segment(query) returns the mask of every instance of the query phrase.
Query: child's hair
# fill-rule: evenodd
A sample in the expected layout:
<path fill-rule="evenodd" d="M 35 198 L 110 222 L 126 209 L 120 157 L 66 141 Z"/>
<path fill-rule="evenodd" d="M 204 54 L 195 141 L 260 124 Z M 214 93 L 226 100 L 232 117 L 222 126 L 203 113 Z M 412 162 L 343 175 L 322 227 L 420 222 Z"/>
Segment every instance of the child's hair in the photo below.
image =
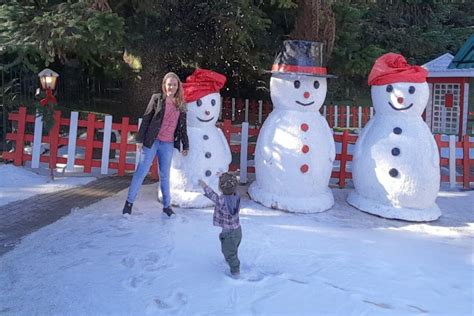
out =
<path fill-rule="evenodd" d="M 238 183 L 237 177 L 230 173 L 226 172 L 222 174 L 221 174 L 219 178 L 219 188 L 225 196 L 226 195 L 231 195 L 235 193 L 237 189 Z"/>

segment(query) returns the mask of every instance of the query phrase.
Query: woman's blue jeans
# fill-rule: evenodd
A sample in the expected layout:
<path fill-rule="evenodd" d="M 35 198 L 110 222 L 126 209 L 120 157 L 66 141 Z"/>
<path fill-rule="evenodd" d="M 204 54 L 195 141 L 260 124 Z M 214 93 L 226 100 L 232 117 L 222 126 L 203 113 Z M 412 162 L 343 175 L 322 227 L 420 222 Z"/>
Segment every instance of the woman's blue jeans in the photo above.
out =
<path fill-rule="evenodd" d="M 164 142 L 159 140 L 155 140 L 151 148 L 143 146 L 138 165 L 131 182 L 128 193 L 127 202 L 134 203 L 139 190 L 153 162 L 155 155 L 157 156 L 158 160 L 160 180 L 160 187 L 163 198 L 163 208 L 170 207 L 170 185 L 169 181 L 171 164 L 174 146 L 174 142 Z"/>

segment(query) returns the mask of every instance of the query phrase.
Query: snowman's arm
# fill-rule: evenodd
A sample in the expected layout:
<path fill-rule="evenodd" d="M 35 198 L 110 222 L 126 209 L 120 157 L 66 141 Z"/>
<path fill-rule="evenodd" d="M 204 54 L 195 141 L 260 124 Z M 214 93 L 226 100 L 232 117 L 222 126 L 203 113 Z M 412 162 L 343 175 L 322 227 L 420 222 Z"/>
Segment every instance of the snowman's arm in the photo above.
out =
<path fill-rule="evenodd" d="M 225 148 L 225 155 L 224 153 L 226 160 L 226 165 L 228 165 L 231 163 L 232 159 L 232 155 L 230 149 L 230 144 L 228 144 L 227 140 L 224 135 L 221 129 L 219 128 L 218 127 L 218 132 L 221 137 L 223 147 Z"/>

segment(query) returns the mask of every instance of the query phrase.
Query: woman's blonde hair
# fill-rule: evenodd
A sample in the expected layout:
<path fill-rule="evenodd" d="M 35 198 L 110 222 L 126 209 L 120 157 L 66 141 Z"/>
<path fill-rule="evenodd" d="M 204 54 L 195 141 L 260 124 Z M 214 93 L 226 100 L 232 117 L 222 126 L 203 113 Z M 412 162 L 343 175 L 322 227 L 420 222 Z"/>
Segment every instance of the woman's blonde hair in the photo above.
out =
<path fill-rule="evenodd" d="M 165 85 L 167 79 L 172 78 L 176 79 L 178 83 L 178 88 L 174 96 L 173 97 L 177 107 L 181 109 L 185 106 L 184 95 L 184 93 L 181 80 L 180 79 L 174 72 L 169 72 L 163 77 L 162 84 L 162 91 L 164 96 L 166 96 L 166 92 Z"/>

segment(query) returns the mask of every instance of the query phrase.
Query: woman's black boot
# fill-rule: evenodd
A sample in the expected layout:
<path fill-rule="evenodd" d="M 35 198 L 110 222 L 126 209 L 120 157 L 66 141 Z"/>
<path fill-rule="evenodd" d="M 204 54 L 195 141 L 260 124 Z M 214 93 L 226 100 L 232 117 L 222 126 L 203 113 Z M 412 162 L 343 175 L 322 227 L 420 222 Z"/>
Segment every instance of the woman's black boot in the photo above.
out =
<path fill-rule="evenodd" d="M 175 214 L 171 207 L 165 207 L 167 208 L 163 208 L 163 212 L 165 213 L 169 216 L 173 215 L 174 214 Z"/>
<path fill-rule="evenodd" d="M 127 201 L 126 200 L 123 210 L 123 214 L 131 214 L 132 210 L 133 203 L 131 203 Z"/>

